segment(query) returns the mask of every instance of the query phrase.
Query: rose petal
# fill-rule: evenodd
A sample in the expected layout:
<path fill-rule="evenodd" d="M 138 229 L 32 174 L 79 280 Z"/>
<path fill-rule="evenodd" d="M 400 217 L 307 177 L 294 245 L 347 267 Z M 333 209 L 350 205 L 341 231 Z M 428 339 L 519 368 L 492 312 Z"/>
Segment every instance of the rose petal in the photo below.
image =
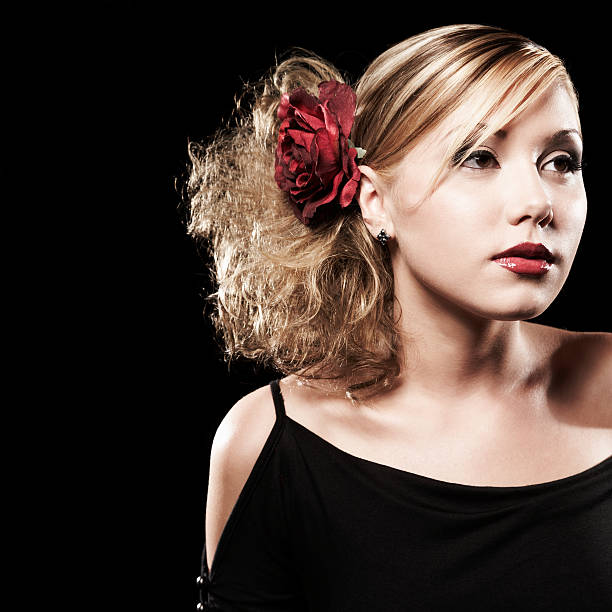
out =
<path fill-rule="evenodd" d="M 340 194 L 339 199 L 339 205 L 343 208 L 351 204 L 353 200 L 358 186 L 358 182 L 354 180 L 349 180 L 343 188 Z"/>
<path fill-rule="evenodd" d="M 291 190 L 291 194 L 296 201 L 305 204 L 312 201 L 317 201 L 325 190 L 317 176 L 313 172 L 310 176 L 308 181 L 304 187 L 298 188 L 297 187 Z"/>
<path fill-rule="evenodd" d="M 336 115 L 332 112 L 325 106 L 323 108 L 323 114 L 325 122 L 325 128 L 329 136 L 330 141 L 333 145 L 336 151 L 334 156 L 339 157 L 339 152 L 338 141 L 340 137 L 340 129 L 338 123 L 338 119 Z"/>
<path fill-rule="evenodd" d="M 303 173 L 296 177 L 296 188 L 301 188 L 299 189 L 306 187 L 310 179 L 311 178 L 309 174 L 305 172 L 303 172 Z"/>
<path fill-rule="evenodd" d="M 319 84 L 319 99 L 324 106 L 327 101 L 327 108 L 333 112 L 337 117 L 341 130 L 346 137 L 349 137 L 354 120 L 354 116 L 356 104 L 356 95 L 350 86 L 336 81 L 330 81 Z"/>
<path fill-rule="evenodd" d="M 319 100 L 314 96 L 309 93 L 302 87 L 298 87 L 289 94 L 289 101 L 292 106 L 301 110 L 309 114 L 316 114 L 317 109 L 320 104 Z"/>
<path fill-rule="evenodd" d="M 321 194 L 320 198 L 312 198 L 304 207 L 302 213 L 305 218 L 312 218 L 314 215 L 318 207 L 327 204 L 336 198 L 338 194 L 340 186 L 344 177 L 342 174 L 338 174 L 334 179 L 330 189 L 325 194 Z"/>
<path fill-rule="evenodd" d="M 299 161 L 294 158 L 293 158 L 289 161 L 288 168 L 290 173 L 294 175 L 295 175 L 298 170 L 298 168 L 303 165 Z"/>
<path fill-rule="evenodd" d="M 290 104 L 289 99 L 289 93 L 284 93 L 281 98 L 277 112 L 277 116 L 283 121 L 287 116 L 287 112 Z"/>
<path fill-rule="evenodd" d="M 300 126 L 304 128 L 310 128 L 313 132 L 324 127 L 323 113 L 319 102 L 316 97 L 312 96 L 302 88 L 299 88 L 290 95 L 289 101 L 293 112 L 293 116 Z"/>
<path fill-rule="evenodd" d="M 345 153 L 342 158 L 343 162 L 343 169 L 347 177 L 360 179 L 360 172 L 358 166 L 356 162 L 357 152 L 355 148 L 348 148 L 348 143 L 345 138 L 342 147 L 341 147 L 344 153 Z"/>
<path fill-rule="evenodd" d="M 323 185 L 329 184 L 335 175 L 342 172 L 341 163 L 337 156 L 337 149 L 330 141 L 328 133 L 323 128 L 315 134 L 310 151 L 312 160 L 316 160 L 315 167 L 315 172 L 320 178 Z"/>
<path fill-rule="evenodd" d="M 314 172 L 306 169 L 302 177 L 300 186 L 297 185 L 295 181 L 290 191 L 291 194 L 294 199 L 299 202 L 306 202 L 314 197 L 321 192 L 323 188 L 319 179 Z"/>
<path fill-rule="evenodd" d="M 310 150 L 312 142 L 315 136 L 314 133 L 296 129 L 287 129 L 287 135 L 292 138 L 294 142 L 305 149 Z"/>

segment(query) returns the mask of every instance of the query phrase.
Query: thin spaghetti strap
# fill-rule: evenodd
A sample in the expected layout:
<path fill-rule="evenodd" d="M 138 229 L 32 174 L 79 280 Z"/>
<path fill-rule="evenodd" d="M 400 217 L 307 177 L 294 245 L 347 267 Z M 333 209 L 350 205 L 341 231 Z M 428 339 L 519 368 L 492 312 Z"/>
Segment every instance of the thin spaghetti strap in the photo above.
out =
<path fill-rule="evenodd" d="M 270 382 L 270 385 L 275 406 L 277 420 L 281 420 L 284 415 L 285 417 L 285 407 L 284 402 L 279 383 L 281 379 L 275 379 Z"/>

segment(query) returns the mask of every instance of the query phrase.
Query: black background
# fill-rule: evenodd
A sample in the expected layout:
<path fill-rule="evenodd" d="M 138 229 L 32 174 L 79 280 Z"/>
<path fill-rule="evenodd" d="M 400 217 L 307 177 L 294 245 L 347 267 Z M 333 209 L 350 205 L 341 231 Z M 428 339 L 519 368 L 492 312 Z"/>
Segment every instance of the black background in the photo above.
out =
<path fill-rule="evenodd" d="M 208 273 L 185 229 L 186 215 L 176 183 L 186 175 L 188 140 L 208 139 L 230 114 L 243 82 L 259 79 L 275 63 L 276 57 L 295 45 L 311 50 L 331 61 L 354 82 L 370 61 L 391 45 L 428 28 L 455 23 L 480 23 L 505 27 L 530 37 L 564 59 L 580 95 L 582 127 L 585 140 L 585 177 L 589 206 L 586 228 L 570 277 L 554 303 L 536 322 L 580 331 L 610 331 L 602 276 L 609 241 L 608 228 L 611 218 L 605 183 L 609 175 L 606 165 L 608 108 L 597 71 L 605 68 L 604 40 L 596 16 L 582 17 L 565 12 L 559 4 L 547 4 L 538 15 L 528 10 L 447 9 L 399 8 L 380 4 L 348 4 L 333 9 L 326 5 L 278 6 L 263 4 L 245 9 L 234 5 L 212 6 L 206 3 L 99 3 L 86 14 L 73 15 L 79 43 L 69 56 L 75 62 L 80 48 L 87 54 L 90 109 L 84 125 L 96 136 L 106 172 L 99 189 L 109 227 L 106 241 L 120 243 L 127 248 L 110 283 L 115 322 L 108 326 L 113 350 L 114 389 L 121 387 L 108 418 L 120 419 L 108 428 L 125 446 L 132 460 L 127 490 L 139 509 L 132 513 L 126 504 L 123 524 L 131 534 L 141 532 L 148 545 L 130 559 L 136 572 L 148 572 L 151 582 L 142 585 L 143 609 L 195 610 L 197 577 L 204 534 L 204 510 L 210 446 L 215 429 L 229 408 L 242 396 L 277 376 L 275 372 L 239 362 L 228 371 L 203 310 Z"/>

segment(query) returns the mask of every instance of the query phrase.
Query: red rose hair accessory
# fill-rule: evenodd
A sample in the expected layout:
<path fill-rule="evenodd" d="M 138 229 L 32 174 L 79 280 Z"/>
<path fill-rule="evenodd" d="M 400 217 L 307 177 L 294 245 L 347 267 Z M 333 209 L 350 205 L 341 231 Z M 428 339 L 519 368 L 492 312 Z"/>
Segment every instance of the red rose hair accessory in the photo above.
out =
<path fill-rule="evenodd" d="M 278 116 L 281 120 L 275 164 L 275 179 L 280 189 L 288 193 L 295 214 L 307 226 L 321 205 L 338 205 L 345 209 L 353 200 L 361 175 L 356 160 L 362 158 L 366 152 L 352 144 L 349 139 L 354 119 L 356 96 L 350 86 L 336 81 L 330 81 L 319 84 L 319 98 L 312 96 L 302 87 L 282 96 L 278 110 Z"/>

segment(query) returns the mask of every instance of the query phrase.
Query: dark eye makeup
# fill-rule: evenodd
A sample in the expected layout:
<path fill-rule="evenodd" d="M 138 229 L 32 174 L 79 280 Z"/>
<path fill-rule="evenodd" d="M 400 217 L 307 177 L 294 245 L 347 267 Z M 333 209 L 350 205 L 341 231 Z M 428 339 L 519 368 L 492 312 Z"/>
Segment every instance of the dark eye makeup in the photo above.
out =
<path fill-rule="evenodd" d="M 555 168 L 555 170 L 564 173 L 574 173 L 580 171 L 584 167 L 584 163 L 577 158 L 573 153 L 569 155 L 564 155 L 558 156 L 549 161 L 544 165 L 555 164 L 560 163 L 565 165 L 565 170 L 559 170 Z"/>
<path fill-rule="evenodd" d="M 460 164 L 464 167 L 477 170 L 482 169 L 482 170 L 499 168 L 499 165 L 493 153 L 483 149 L 474 151 L 461 163 L 461 159 L 465 152 L 470 147 L 464 147 L 454 155 L 452 161 L 452 166 L 455 167 Z M 585 165 L 583 161 L 580 160 L 575 152 L 568 152 L 568 155 L 560 155 L 546 162 L 544 166 L 554 164 L 553 172 L 564 174 L 575 173 L 582 170 Z"/>

